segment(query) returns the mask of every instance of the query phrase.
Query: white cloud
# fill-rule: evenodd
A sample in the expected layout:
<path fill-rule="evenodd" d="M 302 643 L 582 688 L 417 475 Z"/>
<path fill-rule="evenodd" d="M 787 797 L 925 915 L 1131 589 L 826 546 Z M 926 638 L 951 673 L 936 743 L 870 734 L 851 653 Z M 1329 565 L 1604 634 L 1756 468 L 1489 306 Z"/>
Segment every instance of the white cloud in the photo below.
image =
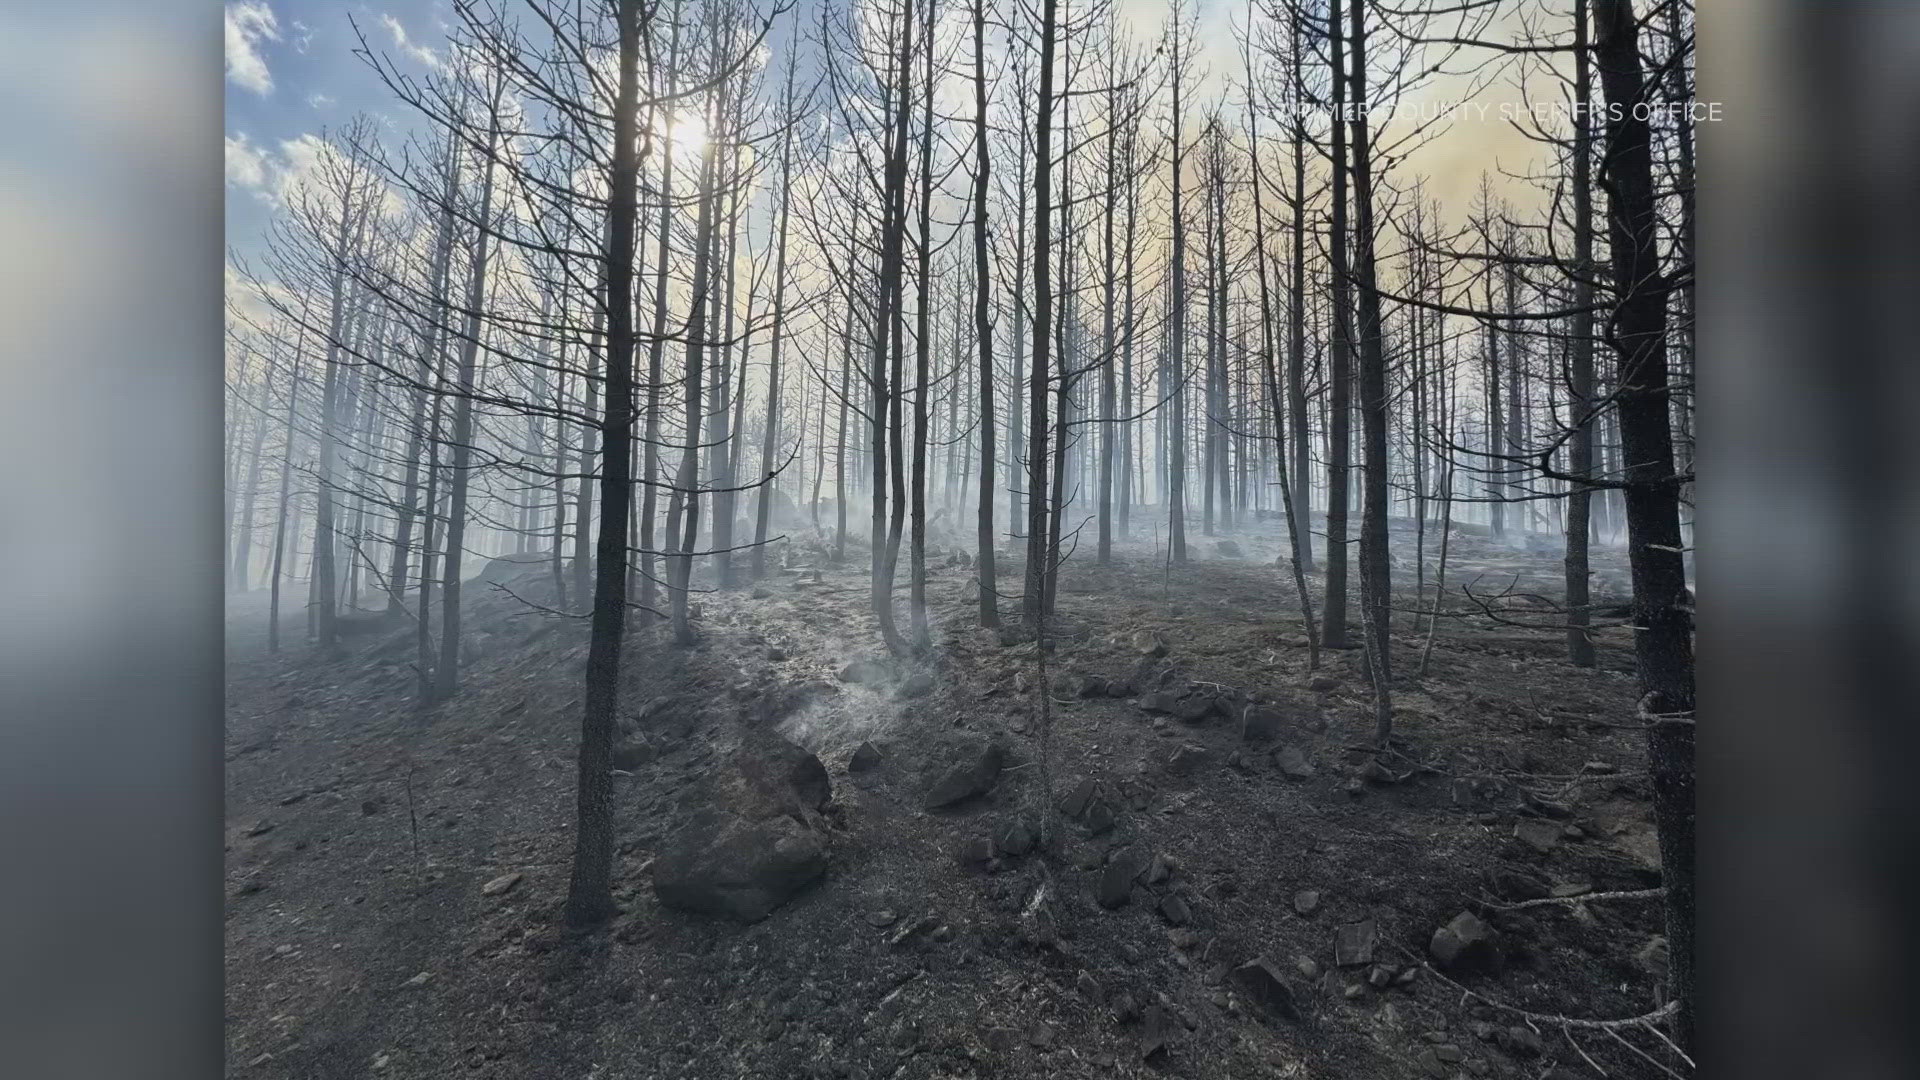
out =
<path fill-rule="evenodd" d="M 309 106 L 317 110 L 326 108 L 334 104 L 336 99 L 324 93 L 316 92 L 308 95 L 306 101 Z"/>
<path fill-rule="evenodd" d="M 225 178 L 227 184 L 260 192 L 266 190 L 272 170 L 272 164 L 266 151 L 252 145 L 247 135 L 243 132 L 236 136 L 224 136 Z"/>
<path fill-rule="evenodd" d="M 296 19 L 291 22 L 295 35 L 293 42 L 293 47 L 297 53 L 304 54 L 306 53 L 314 35 L 314 30 L 302 21 Z"/>
<path fill-rule="evenodd" d="M 392 14 L 382 13 L 380 17 L 381 23 L 389 33 L 396 49 L 430 68 L 437 69 L 441 67 L 441 60 L 432 48 L 412 43 L 403 25 Z"/>
<path fill-rule="evenodd" d="M 271 75 L 261 51 L 264 42 L 282 40 L 277 19 L 264 0 L 243 0 L 225 5 L 224 28 L 225 71 L 227 79 L 244 89 L 263 96 L 271 93 L 273 86 Z"/>

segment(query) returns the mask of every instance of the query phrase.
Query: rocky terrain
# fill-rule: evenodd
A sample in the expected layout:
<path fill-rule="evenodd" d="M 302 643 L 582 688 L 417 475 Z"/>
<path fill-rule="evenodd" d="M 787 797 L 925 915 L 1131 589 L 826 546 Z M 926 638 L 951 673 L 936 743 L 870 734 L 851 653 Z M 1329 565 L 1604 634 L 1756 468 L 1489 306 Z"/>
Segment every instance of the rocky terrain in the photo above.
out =
<path fill-rule="evenodd" d="M 1108 567 L 1078 555 L 1063 574 L 1055 650 L 976 626 L 970 559 L 955 549 L 931 558 L 936 649 L 923 661 L 892 661 L 874 647 L 863 550 L 838 567 L 808 542 L 783 544 L 765 582 L 700 596 L 700 644 L 680 650 L 655 631 L 634 633 L 625 667 L 617 777 L 620 916 L 594 934 L 563 931 L 586 625 L 533 607 L 552 599 L 539 564 L 494 563 L 469 590 L 469 663 L 460 696 L 426 713 L 413 708 L 412 629 L 367 618 L 341 657 L 315 656 L 290 619 L 281 656 L 266 655 L 264 605 L 237 597 L 230 608 L 227 873 L 228 1073 L 246 1077 L 867 1077 L 1123 1076 L 1385 1078 L 1664 1076 L 1657 1031 L 1583 1024 L 1653 1011 L 1662 955 L 1657 862 L 1626 628 L 1603 630 L 1598 671 L 1568 667 L 1551 621 L 1558 548 L 1499 545 L 1460 529 L 1451 540 L 1448 600 L 1424 675 L 1411 610 L 1394 624 L 1396 743 L 1371 753 L 1372 705 L 1358 652 L 1328 650 L 1312 672 L 1293 584 L 1266 534 L 1194 541 L 1194 562 L 1171 568 L 1150 541 L 1122 544 Z M 1412 609 L 1413 534 L 1397 530 L 1398 595 Z M 1625 577 L 1617 553 L 1596 560 L 1602 591 Z"/>

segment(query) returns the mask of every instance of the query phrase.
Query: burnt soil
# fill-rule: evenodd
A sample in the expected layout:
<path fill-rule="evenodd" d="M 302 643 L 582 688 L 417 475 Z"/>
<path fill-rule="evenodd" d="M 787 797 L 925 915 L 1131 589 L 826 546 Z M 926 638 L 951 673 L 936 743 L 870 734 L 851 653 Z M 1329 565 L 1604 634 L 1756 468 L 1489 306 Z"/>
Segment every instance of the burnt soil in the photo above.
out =
<path fill-rule="evenodd" d="M 1367 780 L 1372 704 L 1359 651 L 1327 650 L 1312 674 L 1293 585 L 1268 522 L 1231 559 L 1195 535 L 1189 564 L 1169 567 L 1150 539 L 1117 545 L 1113 564 L 1097 566 L 1084 542 L 1063 571 L 1043 724 L 1036 649 L 977 626 L 973 573 L 937 547 L 929 561 L 934 654 L 878 686 L 841 682 L 842 665 L 877 653 L 862 548 L 837 568 L 800 543 L 774 552 L 766 581 L 701 595 L 700 644 L 676 649 L 655 629 L 631 633 L 621 705 L 659 751 L 652 763 L 616 775 L 618 917 L 592 934 L 559 929 L 569 863 L 586 627 L 479 584 L 468 589 L 468 664 L 459 696 L 425 713 L 413 707 L 412 630 L 375 627 L 326 658 L 305 641 L 303 616 L 285 620 L 281 654 L 267 655 L 264 598 L 230 602 L 226 762 L 226 1071 L 243 1077 L 1029 1077 L 1116 1076 L 1377 1078 L 1594 1076 L 1661 1076 L 1624 1043 L 1660 1054 L 1648 1033 L 1571 1030 L 1510 1011 L 1592 1018 L 1630 1017 L 1656 1008 L 1657 898 L 1496 908 L 1495 871 L 1604 892 L 1656 887 L 1659 875 L 1627 627 L 1602 630 L 1597 671 L 1571 668 L 1550 625 L 1559 572 L 1558 544 L 1511 548 L 1457 529 L 1450 550 L 1450 594 L 1424 678 L 1410 610 L 1393 623 L 1397 742 Z M 831 868 L 818 883 L 753 926 L 662 908 L 650 888 L 649 862 L 747 728 L 770 723 L 823 759 L 833 781 Z M 1041 807 L 1040 736 L 1049 724 L 1055 800 L 1091 777 L 1118 814 L 1106 833 L 1056 817 L 1048 851 L 970 865 L 962 849 Z M 1138 698 L 1163 681 L 1171 688 L 1268 703 L 1284 716 L 1276 745 L 1246 747 L 1236 721 L 1216 714 L 1194 723 L 1142 711 Z M 921 809 L 929 778 L 969 736 L 1003 740 L 1010 762 L 992 791 L 949 810 Z M 1499 931 L 1504 966 L 1451 984 L 1421 963 L 1435 929 L 1468 909 Z M 1094 903 L 1103 862 L 1127 847 L 1163 856 L 1173 873 L 1111 912 Z M 1262 955 L 1294 990 L 1298 1019 L 1266 1013 L 1223 970 Z M 1377 963 L 1411 981 L 1370 986 L 1371 966 L 1335 967 L 1335 932 L 1361 918 L 1374 921 Z M 1162 1010 L 1165 1048 L 1146 1057 L 1148 1023 L 1115 1017 L 1119 996 Z M 1412 607 L 1413 530 L 1396 522 L 1396 603 Z M 1130 697 L 1076 698 L 1081 675 L 1141 678 Z M 1596 552 L 1600 602 L 1622 602 L 1623 557 Z M 507 584 L 533 604 L 552 601 L 551 586 L 537 570 Z M 854 778 L 846 760 L 863 739 L 883 751 L 880 767 Z M 1275 746 L 1297 747 L 1314 772 L 1294 779 L 1275 765 Z M 798 706 L 773 716 L 754 704 L 781 687 Z M 1511 613 L 1473 616 L 1463 584 Z M 1180 775 L 1167 763 L 1181 746 L 1198 748 L 1197 768 Z M 1191 921 L 1174 927 L 1156 904 L 1180 896 Z M 1142 657 L 1140 632 L 1165 638 L 1164 660 Z M 903 678 L 931 673 L 932 691 L 907 697 Z M 1019 563 L 1002 556 L 1001 581 L 1017 588 Z M 1295 909 L 1300 890 L 1322 895 L 1311 915 Z M 481 886 L 515 872 L 522 878 L 495 896 Z"/>

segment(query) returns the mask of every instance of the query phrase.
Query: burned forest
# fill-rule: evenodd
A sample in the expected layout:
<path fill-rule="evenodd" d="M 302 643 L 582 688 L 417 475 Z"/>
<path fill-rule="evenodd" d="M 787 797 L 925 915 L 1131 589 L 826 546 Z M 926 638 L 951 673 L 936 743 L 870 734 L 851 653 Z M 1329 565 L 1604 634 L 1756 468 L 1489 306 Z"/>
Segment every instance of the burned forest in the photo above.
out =
<path fill-rule="evenodd" d="M 972 1077 L 1657 1078 L 1695 1075 L 1694 438 L 1694 6 L 1685 0 L 416 0 L 390 7 L 254 0 L 227 4 L 224 502 L 226 1074 L 239 1078 Z"/>

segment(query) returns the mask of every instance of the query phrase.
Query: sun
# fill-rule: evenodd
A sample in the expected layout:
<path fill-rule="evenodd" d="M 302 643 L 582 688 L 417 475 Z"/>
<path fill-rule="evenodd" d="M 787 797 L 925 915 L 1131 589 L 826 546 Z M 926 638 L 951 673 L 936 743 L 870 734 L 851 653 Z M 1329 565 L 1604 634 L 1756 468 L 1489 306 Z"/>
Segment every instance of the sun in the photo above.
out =
<path fill-rule="evenodd" d="M 707 132 L 704 118 L 695 112 L 680 114 L 668 114 L 662 127 L 662 138 L 670 138 L 672 142 L 672 151 L 677 160 L 696 159 L 705 148 L 707 141 Z"/>

